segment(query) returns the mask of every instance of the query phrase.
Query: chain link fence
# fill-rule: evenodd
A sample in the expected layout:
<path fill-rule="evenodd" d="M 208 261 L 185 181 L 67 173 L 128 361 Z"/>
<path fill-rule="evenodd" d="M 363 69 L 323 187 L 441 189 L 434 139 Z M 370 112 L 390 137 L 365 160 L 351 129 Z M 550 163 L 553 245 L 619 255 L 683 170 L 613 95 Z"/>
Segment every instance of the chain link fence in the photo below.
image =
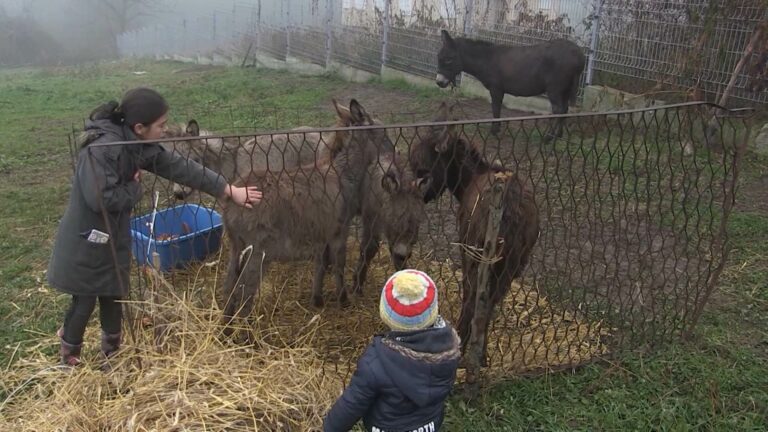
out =
<path fill-rule="evenodd" d="M 402 266 L 424 270 L 438 283 L 440 314 L 464 330 L 466 379 L 477 383 L 478 372 L 504 376 L 568 368 L 642 347 L 661 345 L 691 331 L 714 289 L 728 254 L 727 221 L 732 208 L 740 158 L 750 129 L 746 111 L 729 111 L 706 104 L 682 104 L 635 111 L 505 119 L 499 137 L 489 134 L 490 121 L 461 121 L 450 107 L 417 116 L 433 122 L 412 123 L 413 113 L 376 113 L 373 100 L 366 116 L 343 120 L 355 108 L 314 112 L 235 107 L 238 117 L 255 116 L 250 126 L 271 118 L 282 132 L 248 132 L 220 111 L 188 113 L 202 130 L 176 125 L 162 145 L 186 160 L 193 160 L 220 173 L 230 182 L 260 186 L 266 197 L 254 210 L 242 210 L 157 176 L 142 176 L 145 190 L 160 192 L 160 213 L 151 236 L 157 248 L 167 244 L 176 260 L 183 256 L 178 241 L 217 223 L 211 209 L 222 216 L 227 229 L 220 248 L 203 263 L 189 262 L 165 274 L 172 285 L 204 305 L 241 306 L 253 301 L 242 315 L 270 325 L 275 338 L 309 345 L 321 354 L 324 372 L 346 381 L 357 358 L 374 333 L 385 330 L 377 312 L 382 282 Z M 345 251 L 346 265 L 341 267 L 350 305 L 340 306 L 336 278 L 320 279 L 321 292 L 310 292 L 329 243 Z M 140 266 L 135 267 L 133 296 L 148 297 Z M 152 215 L 153 203 L 149 195 L 134 209 L 136 215 Z M 554 142 L 545 138 L 556 122 L 563 123 L 563 136 Z M 101 145 L 80 150 L 79 157 L 92 158 L 106 147 Z M 321 331 L 308 337 L 302 330 L 319 319 Z M 133 248 L 134 257 L 145 266 L 146 251 Z M 185 211 L 195 215 L 183 224 L 172 221 Z M 329 127 L 285 130 L 302 124 L 321 124 Z M 133 303 L 136 322 L 148 311 Z M 362 284 L 359 262 L 369 261 Z M 104 233 L 114 230 L 106 213 Z M 236 283 L 224 275 L 235 268 Z M 137 143 L 115 143 L 108 146 L 133 146 Z M 142 168 L 154 171 L 151 159 Z M 139 222 L 132 229 L 145 231 Z"/>
<path fill-rule="evenodd" d="M 750 86 L 750 70 L 736 67 L 743 56 L 755 61 L 763 51 L 746 53 L 750 38 L 767 17 L 765 5 L 758 0 L 717 1 L 687 0 L 677 2 L 612 0 L 502 0 L 486 2 L 475 0 L 450 0 L 404 1 L 387 0 L 343 1 L 339 0 L 283 1 L 254 0 L 244 3 L 234 3 L 230 10 L 217 10 L 210 15 L 137 30 L 120 35 L 118 44 L 122 56 L 165 56 L 208 57 L 214 54 L 238 64 L 252 62 L 258 53 L 283 61 L 290 58 L 327 67 L 336 63 L 379 75 L 387 68 L 430 79 L 435 76 L 440 29 L 502 44 L 523 45 L 560 37 L 572 39 L 582 46 L 589 59 L 583 78 L 583 84 L 607 85 L 625 91 L 652 95 L 658 99 L 673 100 L 681 98 L 715 100 L 733 79 L 734 89 L 730 96 L 739 104 L 763 104 L 768 100 L 765 92 Z"/>

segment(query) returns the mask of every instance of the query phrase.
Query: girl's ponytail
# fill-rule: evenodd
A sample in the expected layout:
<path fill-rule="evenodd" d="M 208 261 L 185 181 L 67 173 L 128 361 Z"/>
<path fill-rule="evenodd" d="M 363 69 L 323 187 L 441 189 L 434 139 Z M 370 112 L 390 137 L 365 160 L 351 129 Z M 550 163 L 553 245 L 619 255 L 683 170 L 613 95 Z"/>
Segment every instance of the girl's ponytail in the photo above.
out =
<path fill-rule="evenodd" d="M 125 114 L 121 111 L 117 101 L 112 100 L 101 105 L 92 111 L 89 117 L 92 120 L 98 120 L 107 119 L 117 125 L 122 125 L 125 120 Z"/>

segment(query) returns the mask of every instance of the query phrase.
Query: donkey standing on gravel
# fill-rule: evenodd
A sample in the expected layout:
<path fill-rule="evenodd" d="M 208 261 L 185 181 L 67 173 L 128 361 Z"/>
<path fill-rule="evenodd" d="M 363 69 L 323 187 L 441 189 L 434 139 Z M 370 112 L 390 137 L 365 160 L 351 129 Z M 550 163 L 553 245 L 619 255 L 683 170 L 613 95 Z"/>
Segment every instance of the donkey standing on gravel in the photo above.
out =
<path fill-rule="evenodd" d="M 580 77 L 585 65 L 585 56 L 577 44 L 562 38 L 528 46 L 512 46 L 498 45 L 483 41 L 464 38 L 452 38 L 447 31 L 441 30 L 442 46 L 438 54 L 438 67 L 436 84 L 443 89 L 450 84 L 455 85 L 459 73 L 466 72 L 480 81 L 490 91 L 493 118 L 500 118 L 502 102 L 505 94 L 527 97 L 547 94 L 550 102 L 553 114 L 567 114 L 569 107 L 569 102 L 573 102 L 579 87 Z M 558 138 L 562 135 L 563 122 L 561 118 L 557 123 L 556 130 L 552 135 Z M 500 123 L 496 122 L 492 124 L 491 132 L 496 136 L 500 130 Z"/>

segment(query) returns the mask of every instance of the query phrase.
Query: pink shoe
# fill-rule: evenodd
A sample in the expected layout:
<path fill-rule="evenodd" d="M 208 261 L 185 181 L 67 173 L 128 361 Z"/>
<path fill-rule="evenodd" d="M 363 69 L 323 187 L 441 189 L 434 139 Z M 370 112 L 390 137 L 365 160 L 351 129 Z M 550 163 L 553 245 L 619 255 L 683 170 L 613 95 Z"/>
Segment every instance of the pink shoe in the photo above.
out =
<path fill-rule="evenodd" d="M 60 340 L 60 352 L 61 364 L 65 366 L 75 367 L 81 364 L 80 356 L 82 344 L 78 345 L 68 344 L 63 338 L 64 330 L 63 326 L 57 330 L 56 334 Z"/>

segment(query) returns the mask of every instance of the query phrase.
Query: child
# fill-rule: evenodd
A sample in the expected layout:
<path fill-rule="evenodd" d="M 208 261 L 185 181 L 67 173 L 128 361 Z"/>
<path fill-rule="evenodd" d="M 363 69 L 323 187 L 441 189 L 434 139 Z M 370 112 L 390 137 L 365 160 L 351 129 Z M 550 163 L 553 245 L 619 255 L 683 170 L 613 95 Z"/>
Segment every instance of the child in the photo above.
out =
<path fill-rule="evenodd" d="M 376 336 L 358 361 L 357 368 L 348 386 L 326 416 L 324 423 L 324 432 L 347 432 L 361 417 L 368 432 L 438 431 L 443 421 L 445 400 L 454 385 L 460 354 L 460 341 L 456 331 L 438 315 L 437 289 L 428 274 L 414 270 L 401 270 L 389 278 L 382 291 L 380 303 L 380 317 L 393 331 Z"/>
<path fill-rule="evenodd" d="M 137 88 L 127 92 L 119 105 L 113 101 L 103 105 L 92 112 L 85 128 L 85 138 L 80 148 L 68 206 L 60 222 L 47 274 L 49 284 L 60 291 L 72 295 L 72 301 L 59 331 L 61 363 L 73 367 L 80 363 L 80 353 L 86 326 L 98 299 L 102 332 L 101 347 L 104 357 L 108 358 L 118 350 L 121 342 L 122 306 L 118 301 L 128 296 L 131 253 L 130 218 L 132 209 L 141 197 L 140 170 L 145 169 L 168 179 L 203 191 L 218 198 L 228 197 L 237 203 L 248 207 L 260 201 L 261 193 L 255 187 L 231 187 L 220 175 L 165 149 L 159 144 L 111 145 L 97 145 L 111 142 L 160 139 L 164 137 L 167 118 L 168 106 L 164 98 L 151 88 Z"/>

